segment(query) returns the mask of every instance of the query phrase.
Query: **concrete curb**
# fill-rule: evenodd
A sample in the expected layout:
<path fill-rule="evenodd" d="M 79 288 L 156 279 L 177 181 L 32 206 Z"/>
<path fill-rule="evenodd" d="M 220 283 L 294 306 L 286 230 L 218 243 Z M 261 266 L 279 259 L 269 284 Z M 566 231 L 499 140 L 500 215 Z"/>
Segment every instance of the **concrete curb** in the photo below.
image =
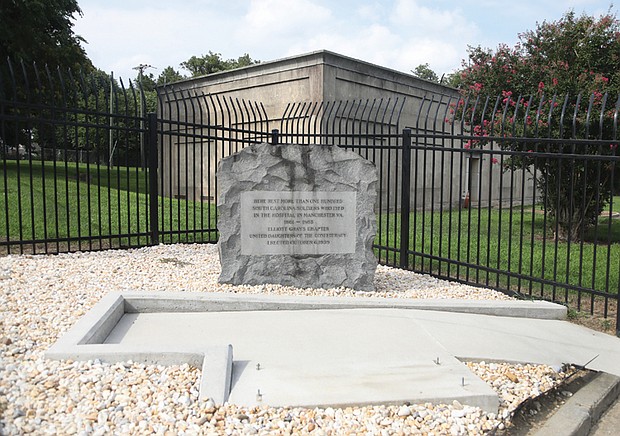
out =
<path fill-rule="evenodd" d="M 569 399 L 545 424 L 538 432 L 533 433 L 537 436 L 555 436 L 560 434 L 570 436 L 587 436 L 601 416 L 620 395 L 620 377 L 605 373 L 599 373 L 596 377 Z"/>
<path fill-rule="evenodd" d="M 558 304 L 540 300 L 481 300 L 459 299 L 393 299 L 370 297 L 320 297 L 246 294 L 200 293 L 168 292 L 164 293 L 133 292 L 117 293 L 124 301 L 124 309 L 126 313 L 171 312 L 247 311 L 272 310 L 308 310 L 362 308 L 395 308 L 464 313 L 521 318 L 564 320 L 567 315 L 567 307 Z"/>
<path fill-rule="evenodd" d="M 202 376 L 200 388 L 200 399 L 205 399 L 209 397 L 213 400 L 216 405 L 222 405 L 227 402 L 230 394 L 232 378 L 233 360 L 233 346 L 229 344 L 221 347 L 213 347 L 205 351 L 204 359 L 202 369 Z"/>

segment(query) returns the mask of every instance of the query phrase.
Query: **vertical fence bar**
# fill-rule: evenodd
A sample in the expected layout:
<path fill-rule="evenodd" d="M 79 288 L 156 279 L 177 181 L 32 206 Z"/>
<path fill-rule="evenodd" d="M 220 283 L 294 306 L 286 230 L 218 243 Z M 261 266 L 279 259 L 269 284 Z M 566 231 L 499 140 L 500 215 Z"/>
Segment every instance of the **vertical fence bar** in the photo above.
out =
<path fill-rule="evenodd" d="M 149 175 L 149 184 L 148 188 L 149 202 L 149 219 L 151 244 L 156 246 L 159 242 L 158 221 L 158 182 L 157 178 L 158 164 L 157 135 L 157 117 L 156 113 L 149 113 L 147 118 L 148 122 L 148 149 L 149 157 L 148 161 Z"/>
<path fill-rule="evenodd" d="M 277 129 L 273 129 L 271 132 L 270 138 L 272 146 L 273 145 L 278 145 L 279 143 L 279 130 Z"/>
<path fill-rule="evenodd" d="M 0 236 L 6 240 L 7 255 L 11 253 L 11 228 L 9 210 L 9 179 L 8 175 L 7 150 L 8 145 L 3 140 L 0 144 L 0 165 L 3 170 L 0 178 L 2 181 L 2 194 L 5 206 L 4 211 L 0 211 L 3 215 L 5 220 L 4 229 L 0 225 Z M 7 114 L 10 110 L 10 101 L 9 94 L 5 96 L 4 91 L 5 82 L 3 82 L 4 78 L 0 69 L 0 138 L 6 138 L 7 130 L 10 128 L 6 122 Z"/>
<path fill-rule="evenodd" d="M 401 216 L 400 239 L 400 267 L 404 269 L 408 268 L 408 262 L 410 223 L 410 190 L 411 156 L 411 129 L 403 129 L 402 142 L 403 140 L 402 155 L 402 168 L 401 191 Z"/>
<path fill-rule="evenodd" d="M 184 200 L 184 210 L 182 215 L 181 212 L 181 201 L 178 202 L 179 206 L 179 225 L 181 222 L 181 217 L 183 214 L 185 218 L 184 229 L 178 228 L 178 241 L 181 242 L 182 234 L 184 238 L 183 241 L 187 243 L 189 240 L 190 231 L 189 216 L 190 216 L 189 203 L 191 200 L 189 192 L 190 188 L 189 177 L 190 163 L 189 155 L 190 146 L 194 149 L 195 141 L 195 137 L 191 133 L 192 129 L 195 124 L 195 113 L 190 111 L 188 108 L 188 102 L 192 106 L 191 94 L 188 91 L 187 97 L 183 99 L 183 110 L 190 122 L 185 128 L 185 133 L 183 140 L 183 151 L 184 180 L 185 188 L 183 194 L 179 184 L 179 200 Z M 179 159 L 179 165 L 181 165 L 181 159 Z M 180 146 L 178 150 L 182 150 Z"/>

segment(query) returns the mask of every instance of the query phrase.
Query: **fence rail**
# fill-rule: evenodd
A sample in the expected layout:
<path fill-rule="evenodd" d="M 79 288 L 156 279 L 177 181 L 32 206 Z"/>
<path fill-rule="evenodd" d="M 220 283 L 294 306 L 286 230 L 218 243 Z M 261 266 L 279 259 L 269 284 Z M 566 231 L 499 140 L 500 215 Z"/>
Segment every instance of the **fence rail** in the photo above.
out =
<path fill-rule="evenodd" d="M 179 242 L 215 242 L 217 238 L 217 178 L 215 174 L 218 161 L 253 143 L 270 142 L 336 145 L 356 152 L 375 163 L 379 173 L 378 232 L 374 248 L 381 263 L 528 297 L 559 301 L 576 310 L 598 315 L 619 323 L 620 261 L 620 179 L 618 147 L 618 119 L 620 101 L 609 96 L 511 96 L 459 98 L 452 95 L 427 95 L 416 101 L 381 99 L 290 103 L 282 114 L 269 114 L 263 103 L 201 93 L 172 86 L 159 89 L 155 113 L 147 114 L 147 99 L 141 91 L 105 75 L 86 76 L 10 64 L 0 72 L 0 253 L 46 253 L 126 247 Z"/>

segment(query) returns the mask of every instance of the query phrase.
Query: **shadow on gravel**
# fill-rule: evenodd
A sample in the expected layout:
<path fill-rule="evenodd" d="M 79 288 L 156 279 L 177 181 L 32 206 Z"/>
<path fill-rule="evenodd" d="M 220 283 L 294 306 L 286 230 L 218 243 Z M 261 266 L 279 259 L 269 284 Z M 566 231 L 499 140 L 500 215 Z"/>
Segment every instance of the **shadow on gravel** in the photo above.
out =
<path fill-rule="evenodd" d="M 596 376 L 597 372 L 584 369 L 578 369 L 561 384 L 555 388 L 548 391 L 534 398 L 531 398 L 522 403 L 513 413 L 510 425 L 505 430 L 498 430 L 492 434 L 507 436 L 523 436 L 534 433 L 542 427 L 550 417 L 562 407 L 566 403 L 567 399 L 571 397 L 592 380 Z"/>

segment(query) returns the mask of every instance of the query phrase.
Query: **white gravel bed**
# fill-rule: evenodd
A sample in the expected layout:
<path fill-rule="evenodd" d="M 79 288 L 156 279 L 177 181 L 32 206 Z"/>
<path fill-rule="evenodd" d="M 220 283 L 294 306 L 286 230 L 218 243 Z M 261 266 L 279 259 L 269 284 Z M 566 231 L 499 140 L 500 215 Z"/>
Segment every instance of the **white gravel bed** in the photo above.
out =
<path fill-rule="evenodd" d="M 232 405 L 215 408 L 211 402 L 198 400 L 200 370 L 187 365 L 166 367 L 129 362 L 113 364 L 97 362 L 50 361 L 42 357 L 45 350 L 110 290 L 214 292 L 378 297 L 383 298 L 443 298 L 510 299 L 502 293 L 440 280 L 427 276 L 382 266 L 376 270 L 376 292 L 357 292 L 347 289 L 300 289 L 275 285 L 235 286 L 218 284 L 219 266 L 216 246 L 176 244 L 129 250 L 116 250 L 43 256 L 0 256 L 0 434 L 149 434 L 351 434 L 480 434 L 507 424 L 512 410 L 525 399 L 555 387 L 567 374 L 542 365 L 513 365 L 494 363 L 468 363 L 469 367 L 486 381 L 501 395 L 501 407 L 497 414 L 488 414 L 476 408 L 461 404 L 377 406 L 336 409 L 270 408 L 266 407 L 249 409 Z"/>

